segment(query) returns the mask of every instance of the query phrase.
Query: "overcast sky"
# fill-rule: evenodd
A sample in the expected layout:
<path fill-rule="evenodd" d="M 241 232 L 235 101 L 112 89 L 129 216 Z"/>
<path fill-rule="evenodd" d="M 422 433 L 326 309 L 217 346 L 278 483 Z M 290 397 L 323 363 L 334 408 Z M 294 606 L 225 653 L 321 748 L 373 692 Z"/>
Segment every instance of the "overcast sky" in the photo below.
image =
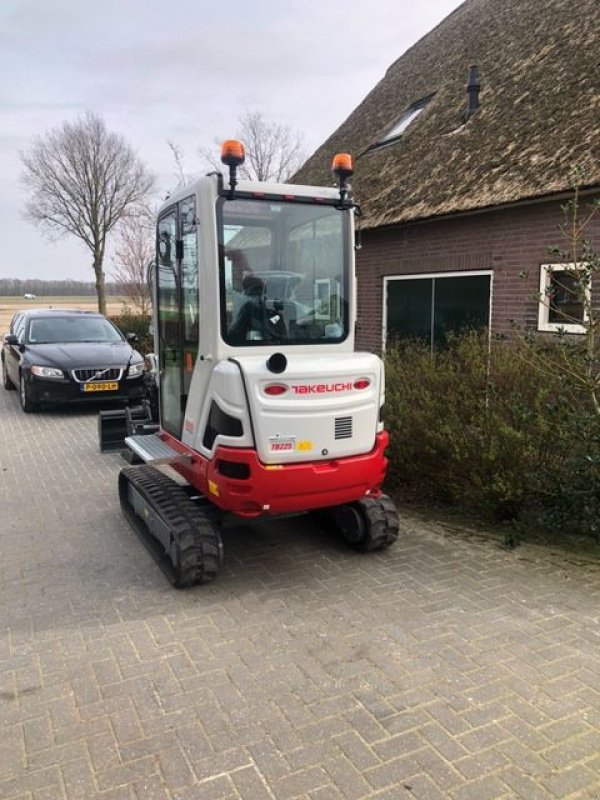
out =
<path fill-rule="evenodd" d="M 245 110 L 261 111 L 269 121 L 286 124 L 303 133 L 307 155 L 335 130 L 383 76 L 388 66 L 463 1 L 459 0 L 373 0 L 263 0 L 218 2 L 203 0 L 102 0 L 0 0 L 0 229 L 1 239 L 10 242 L 0 263 L 0 277 L 92 279 L 91 258 L 84 245 L 70 236 L 51 244 L 21 216 L 26 195 L 19 178 L 22 168 L 18 153 L 29 148 L 35 136 L 91 110 L 103 116 L 109 129 L 122 133 L 158 178 L 160 198 L 175 181 L 174 164 L 167 140 L 175 141 L 183 149 L 187 171 L 199 170 L 198 145 L 211 146 L 216 135 L 227 139 L 235 134 L 238 118 Z M 110 256 L 105 266 L 110 273 Z"/>

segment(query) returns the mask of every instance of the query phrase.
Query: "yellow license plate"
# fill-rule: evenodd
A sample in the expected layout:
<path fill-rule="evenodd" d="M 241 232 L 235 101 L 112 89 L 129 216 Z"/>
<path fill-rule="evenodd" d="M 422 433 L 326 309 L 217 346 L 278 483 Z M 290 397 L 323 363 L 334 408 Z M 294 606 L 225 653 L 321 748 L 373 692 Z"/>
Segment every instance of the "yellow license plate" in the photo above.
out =
<path fill-rule="evenodd" d="M 114 381 L 112 382 L 100 382 L 88 383 L 82 384 L 82 391 L 85 393 L 95 392 L 114 391 L 118 390 L 119 386 L 118 382 Z"/>

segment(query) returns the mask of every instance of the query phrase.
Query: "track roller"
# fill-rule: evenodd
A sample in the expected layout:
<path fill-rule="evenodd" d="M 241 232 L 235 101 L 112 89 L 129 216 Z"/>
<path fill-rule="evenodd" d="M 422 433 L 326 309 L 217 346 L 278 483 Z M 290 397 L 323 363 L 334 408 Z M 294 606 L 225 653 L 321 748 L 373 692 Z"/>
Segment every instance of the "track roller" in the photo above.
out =
<path fill-rule="evenodd" d="M 377 498 L 365 497 L 354 503 L 338 506 L 330 510 L 334 523 L 347 543 L 356 550 L 363 552 L 369 552 L 385 549 L 395 542 L 399 534 L 399 522 L 397 510 L 391 498 L 383 494 Z"/>
<path fill-rule="evenodd" d="M 216 577 L 223 561 L 223 546 L 218 527 L 221 515 L 220 511 L 206 500 L 204 507 L 189 497 L 186 490 L 154 467 L 144 465 L 123 468 L 119 475 L 119 496 L 123 512 L 146 547 L 175 587 L 182 588 L 211 581 Z"/>

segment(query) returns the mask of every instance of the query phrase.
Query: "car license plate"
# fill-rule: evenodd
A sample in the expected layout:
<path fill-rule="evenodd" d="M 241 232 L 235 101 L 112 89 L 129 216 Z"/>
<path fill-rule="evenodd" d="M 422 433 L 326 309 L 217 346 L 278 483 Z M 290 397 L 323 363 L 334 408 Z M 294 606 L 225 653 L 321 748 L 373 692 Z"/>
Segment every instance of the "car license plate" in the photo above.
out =
<path fill-rule="evenodd" d="M 118 390 L 119 386 L 118 382 L 113 381 L 111 382 L 95 382 L 82 384 L 81 387 L 82 392 L 87 393 L 95 392 L 114 391 Z"/>

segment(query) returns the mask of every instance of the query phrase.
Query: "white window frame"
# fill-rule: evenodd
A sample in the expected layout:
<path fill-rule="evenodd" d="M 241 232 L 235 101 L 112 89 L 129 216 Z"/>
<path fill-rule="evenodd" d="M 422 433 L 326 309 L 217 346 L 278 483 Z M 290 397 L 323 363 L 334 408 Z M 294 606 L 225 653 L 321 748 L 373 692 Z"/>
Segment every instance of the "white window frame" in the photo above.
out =
<path fill-rule="evenodd" d="M 549 322 L 550 306 L 550 299 L 547 292 L 550 286 L 550 280 L 552 272 L 575 272 L 584 270 L 584 265 L 580 263 L 569 262 L 567 263 L 560 263 L 540 264 L 540 283 L 538 317 L 538 330 L 542 332 L 558 332 L 563 331 L 567 333 L 582 334 L 586 332 L 586 324 L 589 320 L 588 309 L 591 297 L 591 289 L 588 285 L 585 290 L 585 298 L 583 308 L 583 323 Z"/>
<path fill-rule="evenodd" d="M 388 305 L 388 285 L 390 281 L 423 279 L 465 277 L 490 276 L 490 286 L 488 320 L 488 336 L 491 342 L 491 328 L 493 303 L 494 275 L 493 270 L 465 270 L 459 271 L 439 272 L 383 276 L 383 296 L 382 319 L 383 323 L 382 332 L 382 352 L 385 352 L 387 340 L 388 322 L 388 317 L 387 313 Z"/>

